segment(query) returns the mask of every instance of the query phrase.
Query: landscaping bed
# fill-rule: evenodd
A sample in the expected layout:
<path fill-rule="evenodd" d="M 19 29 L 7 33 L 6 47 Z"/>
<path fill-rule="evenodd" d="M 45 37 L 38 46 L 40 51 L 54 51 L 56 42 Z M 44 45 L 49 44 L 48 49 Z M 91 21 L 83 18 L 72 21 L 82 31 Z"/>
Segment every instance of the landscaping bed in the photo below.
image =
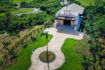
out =
<path fill-rule="evenodd" d="M 55 60 L 56 57 L 54 53 L 50 51 L 46 51 L 42 52 L 39 56 L 39 59 L 44 62 L 49 63 Z"/>

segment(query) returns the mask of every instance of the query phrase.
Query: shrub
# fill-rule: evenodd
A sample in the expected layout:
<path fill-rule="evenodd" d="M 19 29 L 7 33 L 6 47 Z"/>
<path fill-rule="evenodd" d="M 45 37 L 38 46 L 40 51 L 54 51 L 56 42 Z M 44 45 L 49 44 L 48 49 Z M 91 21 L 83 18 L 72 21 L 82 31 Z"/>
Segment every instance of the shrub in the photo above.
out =
<path fill-rule="evenodd" d="M 37 38 L 32 36 L 31 39 L 32 41 L 36 41 L 37 39 Z"/>
<path fill-rule="evenodd" d="M 101 64 L 102 62 L 102 69 L 105 70 L 105 59 L 102 59 Z"/>
<path fill-rule="evenodd" d="M 45 6 L 41 6 L 40 9 L 41 10 L 46 11 L 46 7 Z"/>
<path fill-rule="evenodd" d="M 20 3 L 20 7 L 24 8 L 28 7 L 28 3 L 25 1 L 24 1 Z"/>
<path fill-rule="evenodd" d="M 3 60 L 1 58 L 0 60 L 0 65 L 2 65 L 3 64 Z"/>
<path fill-rule="evenodd" d="M 2 48 L 6 49 L 8 45 L 12 44 L 11 43 L 10 41 L 6 42 L 3 41 L 2 43 L 4 47 Z"/>

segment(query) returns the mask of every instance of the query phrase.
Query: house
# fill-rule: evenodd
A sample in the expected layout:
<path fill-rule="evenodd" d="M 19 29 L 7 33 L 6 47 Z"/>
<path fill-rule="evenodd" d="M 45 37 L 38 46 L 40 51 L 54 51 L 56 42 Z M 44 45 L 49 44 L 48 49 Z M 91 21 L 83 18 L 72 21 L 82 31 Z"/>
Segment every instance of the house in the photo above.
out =
<path fill-rule="evenodd" d="M 63 27 L 68 28 L 69 27 L 71 29 L 77 31 L 79 29 L 81 21 L 82 21 L 81 15 L 83 14 L 84 10 L 84 8 L 74 3 L 72 4 L 71 4 L 62 8 L 62 9 L 58 11 L 55 17 L 55 27 L 58 28 L 65 28 Z"/>

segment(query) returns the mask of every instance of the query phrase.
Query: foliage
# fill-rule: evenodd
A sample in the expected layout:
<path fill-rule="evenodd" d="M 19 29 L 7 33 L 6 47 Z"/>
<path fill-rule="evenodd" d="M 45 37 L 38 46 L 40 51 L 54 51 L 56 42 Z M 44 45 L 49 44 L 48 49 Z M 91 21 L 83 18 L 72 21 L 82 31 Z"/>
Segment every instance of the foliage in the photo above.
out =
<path fill-rule="evenodd" d="M 101 64 L 102 62 L 102 69 L 104 70 L 105 68 L 105 59 L 102 59 Z"/>
<path fill-rule="evenodd" d="M 44 12 L 40 12 L 36 14 L 32 14 L 19 16 L 15 16 L 12 14 L 24 13 L 28 11 L 28 12 L 34 10 L 32 9 L 25 9 L 17 11 L 16 11 L 9 13 L 6 11 L 7 13 L 6 14 L 4 13 L 1 13 L 2 16 L 0 16 L 0 26 L 4 26 L 2 27 L 0 27 L 0 31 L 1 33 L 5 30 L 7 32 L 11 35 L 17 35 L 21 29 L 22 30 L 36 25 L 40 25 L 44 24 L 48 26 L 46 27 L 50 27 L 50 25 L 52 25 L 54 21 L 54 19 L 55 13 L 63 6 L 61 6 L 59 1 L 55 0 L 56 1 L 50 0 L 52 1 L 48 0 L 44 0 L 46 1 L 40 0 L 33 0 L 32 4 L 31 2 L 30 4 L 24 1 L 22 1 L 20 5 L 23 7 L 25 7 L 27 5 L 32 5 L 33 7 L 37 7 L 36 6 L 42 9 Z M 8 14 L 11 14 L 9 15 L 5 15 L 7 14 L 8 13 Z M 43 9 L 44 7 L 45 9 L 45 10 Z M 13 4 L 12 2 L 11 4 Z"/>
<path fill-rule="evenodd" d="M 10 3 L 9 0 L 0 0 L 0 4 L 9 4 Z"/>
<path fill-rule="evenodd" d="M 88 45 L 89 45 L 86 41 L 80 40 L 82 41 L 79 41 L 74 49 L 77 55 L 81 57 L 82 59 L 82 55 L 86 54 L 89 55 L 91 54 L 88 52 Z M 90 57 L 91 57 L 91 56 L 90 55 Z"/>
<path fill-rule="evenodd" d="M 31 4 L 35 7 L 37 7 L 41 9 L 42 10 L 47 12 L 47 14 L 51 15 L 55 15 L 55 13 L 63 6 L 61 5 L 59 0 L 44 0 L 46 1 L 40 0 L 33 0 L 33 2 Z M 56 8 L 56 9 L 55 10 L 55 8 Z"/>
<path fill-rule="evenodd" d="M 0 0 L 0 13 L 3 13 L 9 11 L 7 12 L 15 10 L 16 8 L 16 4 L 8 2 L 10 1 L 8 0 Z"/>
<path fill-rule="evenodd" d="M 0 59 L 0 65 L 4 64 L 3 63 L 3 59 Z"/>
<path fill-rule="evenodd" d="M 97 7 L 92 6 L 86 7 L 85 12 L 84 14 L 86 18 L 85 19 L 84 21 L 85 25 L 85 29 L 87 32 L 87 34 L 90 34 L 97 37 L 98 33 L 100 36 L 100 33 L 104 33 L 104 29 L 103 26 L 104 28 L 104 23 L 105 21 L 103 20 L 104 16 L 103 16 L 105 13 L 104 2 L 102 2 L 102 3 L 96 6 Z M 100 8 L 100 9 L 99 10 L 99 8 Z"/>
<path fill-rule="evenodd" d="M 3 66 L 0 66 L 0 69 L 2 69 L 3 70 L 4 68 L 8 67 L 8 64 L 12 65 L 13 62 L 15 58 L 16 60 L 19 50 L 23 47 L 25 49 L 27 45 L 27 44 L 24 44 L 26 38 L 27 39 L 28 38 L 29 39 L 30 36 L 32 36 L 33 33 L 36 33 L 37 30 L 39 30 L 39 29 L 43 29 L 44 26 L 35 26 L 35 27 L 33 27 L 27 34 L 24 35 L 25 35 L 19 38 L 19 40 L 11 44 L 10 47 L 6 47 L 5 49 L 7 49 L 1 53 L 3 54 L 3 58 L 4 60 L 3 60 Z M 23 46 L 21 47 L 21 46 Z M 39 33 L 40 34 L 40 33 Z M 41 35 L 40 35 L 41 36 Z M 11 63 L 10 63 L 11 62 Z"/>
<path fill-rule="evenodd" d="M 20 3 L 20 7 L 25 8 L 29 7 L 28 6 L 28 3 L 25 1 L 24 1 Z"/>
<path fill-rule="evenodd" d="M 9 34 L 14 35 L 18 34 L 20 30 L 22 30 L 28 28 L 29 28 L 36 25 L 41 25 L 45 23 L 43 22 L 47 19 L 44 18 L 48 17 L 46 15 L 46 13 L 42 12 L 40 12 L 36 14 L 32 14 L 20 16 L 13 16 L 12 14 L 8 13 L 5 14 L 5 16 L 0 17 L 0 26 L 3 26 L 1 27 L 0 27 L 0 31 L 3 31 L 4 30 L 8 32 Z M 42 18 L 42 16 L 43 16 L 43 17 Z M 39 18 L 40 18 L 40 19 L 39 20 Z"/>
<path fill-rule="evenodd" d="M 9 45 L 12 43 L 10 41 L 6 42 L 3 41 L 2 44 L 3 44 L 3 48 L 6 49 L 8 46 Z"/>
<path fill-rule="evenodd" d="M 100 33 L 98 34 L 105 34 L 105 18 L 104 20 L 105 16 L 104 16 L 102 17 L 101 17 L 94 27 L 95 27 L 96 31 Z"/>
<path fill-rule="evenodd" d="M 93 59 L 86 56 L 88 55 L 84 54 L 83 57 L 82 64 L 85 70 L 89 70 L 89 68 L 88 67 L 92 65 L 94 65 L 94 63 L 90 61 L 93 61 Z"/>
<path fill-rule="evenodd" d="M 105 32 L 105 28 L 104 30 L 105 24 L 105 19 L 104 21 L 105 15 L 104 17 L 105 13 L 105 7 L 104 6 L 105 2 L 103 2 L 99 0 L 98 0 L 94 3 L 96 3 L 95 6 L 89 5 L 91 6 L 86 7 L 85 10 L 84 14 L 85 18 L 83 22 L 84 23 L 83 27 L 84 25 L 84 31 L 86 31 L 86 32 L 90 37 L 88 41 L 88 42 L 90 45 L 88 47 L 93 56 L 94 61 L 93 59 L 93 61 L 89 61 L 93 63 L 93 65 L 90 65 L 88 68 L 91 66 L 92 66 L 94 70 L 103 68 L 101 62 L 104 57 L 102 53 L 100 53 L 104 50 L 103 45 L 103 44 L 99 39 L 99 38 L 105 36 L 104 34 Z"/>
<path fill-rule="evenodd" d="M 38 48 L 47 44 L 48 43 L 52 36 L 50 34 L 49 39 L 49 40 L 46 40 L 45 36 L 42 36 L 40 40 L 36 41 L 37 42 L 32 41 L 32 43 L 28 45 L 27 46 L 24 50 L 24 48 L 22 49 L 21 50 L 18 55 L 18 62 L 16 63 L 17 64 L 7 69 L 8 70 L 28 70 L 31 64 L 31 58 L 32 50 L 34 50 Z M 39 45 L 39 43 L 40 43 L 40 44 Z"/>

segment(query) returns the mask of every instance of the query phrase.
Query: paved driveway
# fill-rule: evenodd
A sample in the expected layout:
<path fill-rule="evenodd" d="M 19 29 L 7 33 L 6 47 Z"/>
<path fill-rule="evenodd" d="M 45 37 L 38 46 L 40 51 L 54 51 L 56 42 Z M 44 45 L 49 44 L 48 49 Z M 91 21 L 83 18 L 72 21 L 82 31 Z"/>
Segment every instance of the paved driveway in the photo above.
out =
<path fill-rule="evenodd" d="M 84 39 L 83 38 L 84 33 L 79 32 L 69 31 L 58 30 L 54 28 L 49 28 L 44 31 L 46 31 L 50 32 L 48 33 L 54 36 L 53 37 L 49 43 L 48 44 L 48 48 L 50 52 L 51 51 L 55 53 L 56 57 L 56 59 L 52 62 L 49 64 L 50 68 L 49 66 L 49 70 L 53 70 L 60 67 L 65 61 L 65 58 L 61 50 L 61 48 L 66 38 L 70 38 L 78 40 Z M 46 46 L 39 48 L 32 53 L 32 58 L 31 56 L 32 63 L 31 68 L 30 66 L 29 70 L 48 70 L 48 65 L 48 64 L 41 61 L 40 62 L 39 55 L 40 53 L 47 50 L 47 47 L 46 49 L 47 46 Z"/>

